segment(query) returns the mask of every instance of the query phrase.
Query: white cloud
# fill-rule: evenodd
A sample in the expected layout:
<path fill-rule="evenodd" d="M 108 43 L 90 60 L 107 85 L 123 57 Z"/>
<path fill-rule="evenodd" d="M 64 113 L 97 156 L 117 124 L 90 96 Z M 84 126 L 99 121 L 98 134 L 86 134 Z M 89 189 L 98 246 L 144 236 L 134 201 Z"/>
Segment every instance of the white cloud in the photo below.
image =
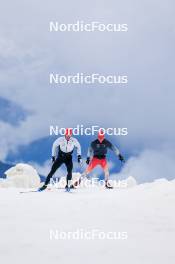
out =
<path fill-rule="evenodd" d="M 175 171 L 174 162 L 174 158 L 175 152 L 171 152 L 167 149 L 165 148 L 160 151 L 150 150 L 152 149 L 146 150 L 145 150 L 136 157 L 131 157 L 124 166 L 120 173 L 116 174 L 117 175 L 112 175 L 111 174 L 112 178 L 116 177 L 116 179 L 125 179 L 131 176 L 136 179 L 137 183 L 146 182 L 150 182 L 158 178 L 165 178 L 170 179 L 168 180 L 174 179 Z"/>
<path fill-rule="evenodd" d="M 21 144 L 28 144 L 33 140 L 49 135 L 49 125 L 74 126 L 80 123 L 87 125 L 92 123 L 103 126 L 128 127 L 129 135 L 119 139 L 122 148 L 137 153 L 144 149 L 153 149 L 158 150 L 167 145 L 169 149 L 174 148 L 175 125 L 173 121 L 173 114 L 175 110 L 174 99 L 174 79 L 173 75 L 174 63 L 174 49 L 173 44 L 175 36 L 171 33 L 175 23 L 173 11 L 174 3 L 169 0 L 169 4 L 158 1 L 126 1 L 118 3 L 114 1 L 89 1 L 85 3 L 78 0 L 68 3 L 55 1 L 43 3 L 31 1 L 25 4 L 21 1 L 10 3 L 11 9 L 9 10 L 9 0 L 1 7 L 0 25 L 2 36 L 0 43 L 0 55 L 3 59 L 0 76 L 1 96 L 14 101 L 33 113 L 19 127 L 14 128 L 2 122 L 0 134 L 4 141 L 1 145 L 1 158 L 5 158 L 7 152 Z M 60 72 L 64 74 L 75 73 L 79 71 L 88 73 L 97 72 L 105 74 L 120 72 L 129 74 L 129 85 L 125 88 L 121 88 L 101 86 L 91 87 L 80 86 L 70 87 L 48 87 L 48 76 L 51 71 Z M 98 20 L 103 22 L 128 23 L 130 30 L 122 35 L 106 33 L 60 33 L 50 34 L 48 30 L 49 20 L 58 20 L 64 23 L 76 22 L 78 19 L 86 21 Z M 7 9 L 10 16 L 6 16 Z"/>

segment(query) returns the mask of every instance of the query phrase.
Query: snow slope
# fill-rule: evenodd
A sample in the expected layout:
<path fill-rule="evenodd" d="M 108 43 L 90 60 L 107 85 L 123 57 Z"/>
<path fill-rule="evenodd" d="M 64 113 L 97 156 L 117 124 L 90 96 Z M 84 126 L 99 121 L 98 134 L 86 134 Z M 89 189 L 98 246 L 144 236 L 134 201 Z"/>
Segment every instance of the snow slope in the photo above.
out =
<path fill-rule="evenodd" d="M 175 181 L 167 181 L 163 179 L 152 183 L 135 186 L 131 188 L 108 190 L 100 187 L 74 190 L 72 193 L 67 193 L 62 189 L 47 191 L 40 193 L 35 193 L 19 194 L 19 190 L 14 188 L 0 189 L 0 217 L 1 221 L 0 230 L 0 250 L 1 262 L 5 264 L 10 263 L 18 264 L 23 263 L 40 263 L 44 264 L 69 263 L 91 263 L 148 264 L 174 264 L 175 260 L 175 253 L 174 249 L 175 237 L 175 215 L 174 211 L 175 197 Z M 50 239 L 50 230 L 72 231 L 80 230 L 89 231 L 94 229 L 106 232 L 112 231 L 119 232 L 127 232 L 127 239 L 109 240 L 110 239 L 102 240 L 97 239 L 93 240 L 77 240 L 73 239 L 65 240 Z"/>

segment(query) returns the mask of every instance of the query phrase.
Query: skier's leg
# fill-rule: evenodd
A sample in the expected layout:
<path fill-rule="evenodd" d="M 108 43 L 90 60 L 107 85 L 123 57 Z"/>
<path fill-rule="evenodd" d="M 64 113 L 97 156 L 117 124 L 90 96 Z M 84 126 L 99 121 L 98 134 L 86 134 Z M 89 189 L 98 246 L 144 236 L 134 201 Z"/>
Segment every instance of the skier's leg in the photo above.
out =
<path fill-rule="evenodd" d="M 96 158 L 92 158 L 92 159 L 86 169 L 82 174 L 81 176 L 82 178 L 87 177 L 90 172 L 98 165 L 98 159 Z"/>
<path fill-rule="evenodd" d="M 108 181 L 109 179 L 109 171 L 107 162 L 106 158 L 104 158 L 100 160 L 99 164 L 102 168 L 104 172 L 105 176 L 105 181 Z"/>
<path fill-rule="evenodd" d="M 90 163 L 87 167 L 86 169 L 81 175 L 80 179 L 74 183 L 75 188 L 76 187 L 81 184 L 81 180 L 86 177 L 87 177 L 90 172 L 98 165 L 98 159 L 97 158 L 93 158 Z"/>
<path fill-rule="evenodd" d="M 76 187 L 81 184 L 81 180 L 86 177 L 88 176 L 88 175 L 93 169 L 96 165 L 95 166 L 94 157 L 90 162 L 85 171 L 82 173 L 80 179 L 79 177 L 79 181 L 78 179 L 74 184 L 74 187 Z"/>
<path fill-rule="evenodd" d="M 66 159 L 65 163 L 67 170 L 67 186 L 70 187 L 72 178 L 72 174 L 73 166 L 72 157 L 71 157 L 67 159 Z"/>
<path fill-rule="evenodd" d="M 51 170 L 48 175 L 45 181 L 45 185 L 47 185 L 50 181 L 51 178 L 59 167 L 63 164 L 63 162 L 61 158 L 60 158 L 56 159 L 56 160 L 53 164 Z"/>
<path fill-rule="evenodd" d="M 109 170 L 108 166 L 107 161 L 106 159 L 102 159 L 100 164 L 104 172 L 105 176 L 105 187 L 110 189 L 113 188 L 110 184 L 109 181 Z"/>
<path fill-rule="evenodd" d="M 107 165 L 104 170 L 105 178 L 105 183 L 108 184 L 109 178 L 109 170 Z"/>
<path fill-rule="evenodd" d="M 51 178 L 56 171 L 62 164 L 63 163 L 61 159 L 59 158 L 57 159 L 56 159 L 54 163 L 52 165 L 51 171 L 49 173 L 47 177 L 43 186 L 39 188 L 38 192 L 39 191 L 42 191 L 46 189 L 48 184 L 49 183 Z"/>
<path fill-rule="evenodd" d="M 88 176 L 88 174 L 93 170 L 88 168 L 90 167 L 88 166 L 85 171 L 81 174 L 81 178 L 84 178 Z"/>

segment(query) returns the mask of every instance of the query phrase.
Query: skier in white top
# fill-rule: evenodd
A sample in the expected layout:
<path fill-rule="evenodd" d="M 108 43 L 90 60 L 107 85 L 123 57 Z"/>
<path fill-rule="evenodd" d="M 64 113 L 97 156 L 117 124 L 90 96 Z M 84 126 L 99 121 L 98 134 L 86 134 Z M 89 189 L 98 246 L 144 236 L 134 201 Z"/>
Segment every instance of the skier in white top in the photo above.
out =
<path fill-rule="evenodd" d="M 49 184 L 51 178 L 59 167 L 63 164 L 65 164 L 67 169 L 67 183 L 66 188 L 68 189 L 70 186 L 70 182 L 72 178 L 72 173 L 73 165 L 72 158 L 72 154 L 75 148 L 77 149 L 77 153 L 78 163 L 82 163 L 81 152 L 81 148 L 80 144 L 76 138 L 72 137 L 72 129 L 68 128 L 67 128 L 65 132 L 65 136 L 64 137 L 60 137 L 53 143 L 52 152 L 52 160 L 53 164 L 51 170 L 48 175 L 46 179 L 44 185 L 37 191 L 42 191 L 46 189 L 48 184 Z"/>

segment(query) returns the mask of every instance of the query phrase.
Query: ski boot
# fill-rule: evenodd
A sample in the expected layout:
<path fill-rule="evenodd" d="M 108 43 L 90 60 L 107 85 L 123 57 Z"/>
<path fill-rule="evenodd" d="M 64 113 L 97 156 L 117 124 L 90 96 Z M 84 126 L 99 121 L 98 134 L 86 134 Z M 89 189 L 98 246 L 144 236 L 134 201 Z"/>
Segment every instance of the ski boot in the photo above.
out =
<path fill-rule="evenodd" d="M 74 185 L 71 184 L 69 187 L 68 184 L 66 184 L 65 189 L 67 192 L 70 192 L 70 190 L 75 188 Z"/>
<path fill-rule="evenodd" d="M 44 191 L 47 187 L 48 186 L 44 184 L 43 186 L 38 189 L 38 192 Z"/>
<path fill-rule="evenodd" d="M 105 188 L 108 189 L 113 189 L 113 185 L 112 187 L 111 184 L 108 182 L 110 181 L 105 181 Z"/>

